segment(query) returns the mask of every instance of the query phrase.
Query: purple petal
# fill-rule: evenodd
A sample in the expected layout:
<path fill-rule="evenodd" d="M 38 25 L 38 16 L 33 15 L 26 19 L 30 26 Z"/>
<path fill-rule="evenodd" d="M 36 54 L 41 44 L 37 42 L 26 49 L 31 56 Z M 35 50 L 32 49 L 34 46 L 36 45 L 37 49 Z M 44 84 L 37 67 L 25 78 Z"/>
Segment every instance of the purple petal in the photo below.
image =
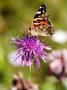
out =
<path fill-rule="evenodd" d="M 40 62 L 38 56 L 38 55 L 34 50 L 33 55 L 34 53 L 34 57 L 36 61 L 36 65 L 39 69 L 40 65 Z"/>
<path fill-rule="evenodd" d="M 43 53 L 40 55 L 44 62 L 46 62 L 46 58 L 47 58 L 45 54 Z"/>

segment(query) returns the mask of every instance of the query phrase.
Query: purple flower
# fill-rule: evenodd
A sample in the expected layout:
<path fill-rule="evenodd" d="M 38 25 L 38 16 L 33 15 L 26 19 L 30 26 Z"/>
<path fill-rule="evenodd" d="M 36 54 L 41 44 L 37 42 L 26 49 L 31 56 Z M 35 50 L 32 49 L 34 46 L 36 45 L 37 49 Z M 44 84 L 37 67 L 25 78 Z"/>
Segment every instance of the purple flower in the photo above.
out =
<path fill-rule="evenodd" d="M 67 50 L 65 49 L 61 50 L 53 51 L 51 52 L 53 53 L 49 54 L 48 59 L 50 61 L 49 68 L 51 74 L 55 76 L 59 79 L 62 80 L 67 77 Z"/>
<path fill-rule="evenodd" d="M 51 48 L 48 46 L 47 46 L 40 42 L 40 41 L 36 36 L 28 35 L 23 38 L 24 39 L 14 38 L 12 39 L 14 43 L 15 43 L 17 48 L 18 48 L 18 52 L 16 56 L 14 61 L 17 60 L 19 61 L 21 66 L 28 65 L 26 66 L 30 66 L 34 63 L 32 62 L 35 62 L 37 67 L 40 67 L 40 58 L 44 60 L 42 61 L 46 62 L 47 57 L 47 53 L 46 50 L 50 50 Z"/>

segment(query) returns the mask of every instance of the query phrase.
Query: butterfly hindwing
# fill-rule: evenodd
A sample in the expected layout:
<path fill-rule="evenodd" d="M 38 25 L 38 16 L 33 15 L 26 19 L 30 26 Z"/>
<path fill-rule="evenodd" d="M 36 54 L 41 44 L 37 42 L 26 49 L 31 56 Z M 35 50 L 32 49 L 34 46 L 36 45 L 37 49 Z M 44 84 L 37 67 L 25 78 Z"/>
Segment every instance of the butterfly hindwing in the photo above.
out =
<path fill-rule="evenodd" d="M 42 4 L 39 9 L 36 13 L 36 15 L 34 16 L 32 24 L 30 30 L 31 34 L 35 35 L 46 36 L 52 35 L 54 29 L 51 21 L 48 14 L 47 13 L 47 9 L 45 4 Z"/>

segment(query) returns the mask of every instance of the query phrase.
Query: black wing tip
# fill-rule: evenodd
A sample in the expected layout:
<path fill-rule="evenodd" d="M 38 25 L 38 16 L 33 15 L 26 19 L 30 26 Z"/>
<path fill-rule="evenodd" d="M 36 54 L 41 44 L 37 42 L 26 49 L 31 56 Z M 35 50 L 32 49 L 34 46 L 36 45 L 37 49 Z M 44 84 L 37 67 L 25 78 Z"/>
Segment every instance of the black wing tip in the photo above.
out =
<path fill-rule="evenodd" d="M 40 5 L 43 7 L 47 7 L 47 5 L 43 3 Z"/>
<path fill-rule="evenodd" d="M 40 14 L 36 14 L 34 17 L 34 18 L 38 18 L 39 15 L 46 13 L 47 9 L 46 4 L 43 3 L 39 6 L 41 7 L 37 10 L 41 12 Z"/>
<path fill-rule="evenodd" d="M 47 10 L 47 5 L 43 3 L 42 3 L 40 7 L 44 8 L 45 10 L 46 12 Z"/>

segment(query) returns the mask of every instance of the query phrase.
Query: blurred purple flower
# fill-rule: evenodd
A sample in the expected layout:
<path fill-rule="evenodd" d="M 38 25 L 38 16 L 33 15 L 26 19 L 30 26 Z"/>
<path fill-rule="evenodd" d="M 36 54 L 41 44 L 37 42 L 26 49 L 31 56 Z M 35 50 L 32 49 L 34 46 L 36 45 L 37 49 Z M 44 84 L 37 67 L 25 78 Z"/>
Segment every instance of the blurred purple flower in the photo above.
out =
<path fill-rule="evenodd" d="M 12 82 L 12 86 L 11 90 L 39 90 L 39 89 L 38 85 L 33 83 L 32 80 L 27 80 L 21 72 L 19 72 L 18 75 L 14 74 L 13 77 Z"/>
<path fill-rule="evenodd" d="M 40 67 L 40 60 L 38 59 L 42 58 L 45 63 L 47 58 L 47 54 L 46 50 L 50 50 L 51 48 L 48 46 L 47 46 L 40 42 L 40 41 L 36 36 L 28 35 L 26 36 L 22 39 L 16 38 L 12 38 L 12 40 L 16 45 L 17 49 L 18 47 L 18 52 L 16 56 L 14 61 L 17 60 L 19 61 L 21 66 L 28 65 L 26 66 L 31 66 L 33 63 L 33 59 L 35 59 L 34 62 L 36 62 L 36 66 L 39 67 Z"/>
<path fill-rule="evenodd" d="M 63 80 L 63 78 L 67 77 L 67 50 L 63 49 L 63 50 L 54 51 L 53 50 L 51 54 L 49 54 L 48 59 L 50 61 L 49 68 L 50 73 L 58 78 L 58 79 Z"/>

